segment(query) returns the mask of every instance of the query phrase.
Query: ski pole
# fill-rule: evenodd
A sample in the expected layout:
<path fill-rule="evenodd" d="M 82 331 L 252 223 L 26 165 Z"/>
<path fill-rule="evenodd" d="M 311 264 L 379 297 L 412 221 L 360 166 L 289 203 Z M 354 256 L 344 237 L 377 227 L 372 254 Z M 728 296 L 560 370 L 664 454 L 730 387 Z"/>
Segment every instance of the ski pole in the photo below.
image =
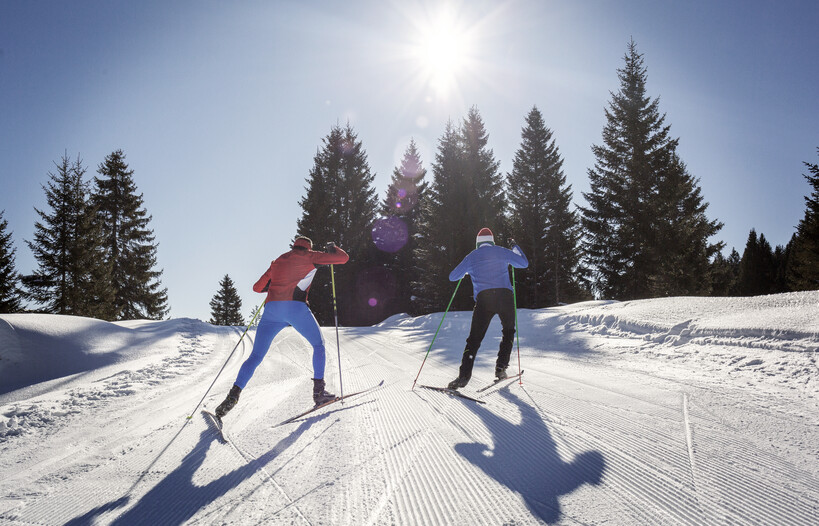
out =
<path fill-rule="evenodd" d="M 189 421 L 193 416 L 202 403 L 209 392 L 215 384 L 218 378 L 221 374 L 232 356 L 247 333 L 249 329 L 253 324 L 264 306 L 264 302 L 262 302 L 256 310 L 250 322 L 244 331 L 220 370 L 207 390 L 191 414 L 187 418 Z"/>
<path fill-rule="evenodd" d="M 421 367 L 413 383 L 412 389 L 413 391 L 417 381 L 420 376 L 421 371 L 433 345 L 435 340 L 444 320 L 447 313 L 454 299 L 456 293 L 463 278 L 458 280 L 458 281 L 452 296 L 443 315 L 440 323 L 430 344 L 424 359 L 422 362 Z"/>
<path fill-rule="evenodd" d="M 331 273 L 331 277 L 333 301 L 334 314 L 337 345 L 338 360 L 339 378 L 340 396 L 344 397 L 341 365 L 340 348 L 339 339 L 338 316 L 337 312 L 336 295 L 334 276 L 334 265 L 330 264 Z"/>
<path fill-rule="evenodd" d="M 522 385 L 522 379 L 520 357 L 519 332 L 517 311 L 516 300 L 516 295 L 515 274 L 514 267 L 512 267 L 512 273 L 513 295 L 513 300 L 515 315 L 515 322 L 517 345 L 517 349 L 519 369 L 519 385 Z"/>

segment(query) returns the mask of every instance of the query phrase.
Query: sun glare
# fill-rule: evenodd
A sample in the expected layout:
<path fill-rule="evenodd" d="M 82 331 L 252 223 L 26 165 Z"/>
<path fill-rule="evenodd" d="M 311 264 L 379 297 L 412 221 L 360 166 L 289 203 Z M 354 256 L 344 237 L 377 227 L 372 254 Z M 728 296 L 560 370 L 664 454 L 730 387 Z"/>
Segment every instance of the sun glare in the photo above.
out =
<path fill-rule="evenodd" d="M 444 13 L 422 30 L 417 54 L 428 83 L 439 96 L 445 96 L 457 87 L 459 75 L 463 73 L 468 51 L 466 38 L 463 32 L 448 14 Z"/>

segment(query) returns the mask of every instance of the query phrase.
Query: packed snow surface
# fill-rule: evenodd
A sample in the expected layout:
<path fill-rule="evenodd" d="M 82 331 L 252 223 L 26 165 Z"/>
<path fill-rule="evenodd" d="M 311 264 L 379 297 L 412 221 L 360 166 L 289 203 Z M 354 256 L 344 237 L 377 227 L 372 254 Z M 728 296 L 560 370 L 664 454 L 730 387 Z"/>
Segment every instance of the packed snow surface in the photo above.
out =
<path fill-rule="evenodd" d="M 602 524 L 819 524 L 819 291 L 748 298 L 673 298 L 626 302 L 593 302 L 519 312 L 519 360 L 517 341 L 510 370 L 525 369 L 522 379 L 477 391 L 491 382 L 501 327 L 495 319 L 479 352 L 472 380 L 462 392 L 484 404 L 419 387 L 442 386 L 455 377 L 470 323 L 470 312 L 393 317 L 372 328 L 339 328 L 340 354 L 334 328 L 323 328 L 328 352 L 326 379 L 331 391 L 350 393 L 384 381 L 384 386 L 281 426 L 281 422 L 311 407 L 311 349 L 293 329 L 283 330 L 225 422 L 226 444 L 200 414 L 197 404 L 213 409 L 224 397 L 253 345 L 254 329 L 239 341 L 244 328 L 217 327 L 192 319 L 111 323 L 85 318 L 34 314 L 0 315 L 0 524 L 347 524 L 351 525 Z M 439 324 L 441 330 L 424 360 Z"/>

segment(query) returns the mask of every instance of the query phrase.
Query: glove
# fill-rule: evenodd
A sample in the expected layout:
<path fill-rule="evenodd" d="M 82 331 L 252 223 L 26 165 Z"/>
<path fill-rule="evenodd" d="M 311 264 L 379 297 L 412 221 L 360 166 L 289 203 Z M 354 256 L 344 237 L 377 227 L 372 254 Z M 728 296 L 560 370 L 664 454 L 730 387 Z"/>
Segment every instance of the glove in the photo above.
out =
<path fill-rule="evenodd" d="M 516 241 L 512 238 L 511 237 L 508 239 L 508 243 L 509 247 L 513 247 L 517 246 L 517 245 Z"/>
<path fill-rule="evenodd" d="M 330 241 L 325 244 L 325 252 L 332 253 L 336 252 L 336 245 L 334 242 Z"/>

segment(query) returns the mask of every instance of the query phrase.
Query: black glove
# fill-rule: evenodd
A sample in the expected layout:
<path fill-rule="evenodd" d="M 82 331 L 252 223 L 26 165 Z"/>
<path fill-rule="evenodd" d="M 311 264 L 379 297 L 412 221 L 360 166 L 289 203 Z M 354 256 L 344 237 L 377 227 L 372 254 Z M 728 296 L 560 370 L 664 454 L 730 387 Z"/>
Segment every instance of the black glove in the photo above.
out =
<path fill-rule="evenodd" d="M 330 241 L 325 244 L 325 252 L 330 253 L 335 253 L 336 251 L 336 246 L 334 242 Z"/>
<path fill-rule="evenodd" d="M 517 246 L 517 245 L 516 241 L 512 238 L 511 237 L 508 239 L 508 243 L 509 247 L 513 247 Z"/>

